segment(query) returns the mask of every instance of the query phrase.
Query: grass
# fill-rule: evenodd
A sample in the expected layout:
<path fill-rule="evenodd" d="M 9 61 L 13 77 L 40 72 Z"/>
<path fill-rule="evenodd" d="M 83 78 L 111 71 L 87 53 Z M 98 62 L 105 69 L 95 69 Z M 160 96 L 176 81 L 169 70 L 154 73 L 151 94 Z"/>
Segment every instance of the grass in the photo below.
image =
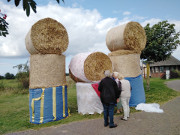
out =
<path fill-rule="evenodd" d="M 157 103 L 162 104 L 174 98 L 175 97 L 180 96 L 180 92 L 175 91 L 169 88 L 165 85 L 165 82 L 168 80 L 165 80 L 157 78 L 151 78 L 150 83 L 150 90 L 145 90 L 146 98 L 146 102 L 149 103 Z M 144 87 L 145 88 L 146 88 L 145 84 Z M 175 79 L 170 79 L 173 80 Z"/>
<path fill-rule="evenodd" d="M 71 112 L 71 116 L 67 118 L 62 120 L 38 125 L 36 124 L 31 124 L 29 121 L 29 112 L 28 89 L 24 90 L 21 90 L 17 80 L 4 80 L 0 80 L 0 85 L 3 81 L 3 86 L 6 88 L 2 90 L 0 86 L 0 134 L 31 129 L 37 129 L 43 127 L 47 127 L 49 126 L 63 124 L 75 121 L 78 121 L 88 119 L 103 118 L 103 114 L 86 115 L 82 115 L 78 114 L 77 109 L 77 103 L 75 85 L 73 81 L 69 78 L 67 78 L 68 86 L 68 105 Z M 170 89 L 166 87 L 167 86 L 163 83 L 167 80 L 162 80 L 155 78 L 151 78 L 150 90 L 148 91 L 145 90 L 146 96 L 146 102 L 151 103 L 157 103 L 161 104 L 166 102 L 174 98 L 175 97 L 180 96 L 180 92 L 177 92 Z M 134 112 L 138 112 L 133 108 L 131 108 L 131 113 Z"/>

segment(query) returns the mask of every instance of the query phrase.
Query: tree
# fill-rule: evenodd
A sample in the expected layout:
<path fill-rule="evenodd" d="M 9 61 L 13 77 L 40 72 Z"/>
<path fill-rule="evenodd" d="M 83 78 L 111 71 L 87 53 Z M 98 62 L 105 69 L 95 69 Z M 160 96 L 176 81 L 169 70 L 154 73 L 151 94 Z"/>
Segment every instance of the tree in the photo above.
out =
<path fill-rule="evenodd" d="M 23 88 L 28 88 L 29 86 L 29 70 L 28 61 L 24 64 L 20 64 L 13 67 L 13 68 L 17 68 L 18 69 L 18 73 L 16 75 L 17 80 L 22 84 Z"/>
<path fill-rule="evenodd" d="M 0 12 L 0 36 L 2 36 L 6 37 L 7 33 L 8 35 L 8 29 L 7 31 L 8 27 L 8 24 L 5 20 L 7 16 L 6 14 L 1 13 L 1 9 Z"/>
<path fill-rule="evenodd" d="M 164 60 L 166 60 L 172 53 L 177 47 L 179 44 L 180 46 L 180 39 L 179 41 L 180 32 L 176 32 L 175 28 L 175 24 L 171 24 L 167 22 L 169 21 L 162 21 L 150 27 L 150 24 L 147 24 L 144 28 L 146 33 L 147 39 L 146 47 L 145 48 L 142 52 L 141 55 L 141 59 L 145 60 L 147 63 L 147 90 L 149 90 L 149 64 L 152 62 L 156 62 Z"/>
<path fill-rule="evenodd" d="M 9 34 L 8 31 L 8 23 L 5 21 L 7 20 L 5 20 L 7 16 L 8 15 L 4 14 L 1 13 L 0 14 L 0 36 L 2 36 L 6 37 L 7 34 Z M 26 11 L 26 14 L 29 18 L 30 12 L 30 7 L 35 13 L 37 12 L 36 9 L 36 5 L 37 5 L 35 1 L 33 0 L 22 0 L 23 8 L 24 11 Z M 16 7 L 19 6 L 21 0 L 14 0 L 14 2 Z M 60 0 L 55 0 L 59 3 L 60 3 Z M 6 0 L 9 2 L 12 0 Z M 64 0 L 61 1 L 64 2 Z M 5 15 L 5 19 L 4 16 L 4 15 Z M 1 9 L 0 11 L 1 12 Z"/>
<path fill-rule="evenodd" d="M 15 79 L 15 78 L 14 74 L 12 74 L 8 72 L 5 74 L 5 79 Z"/>
<path fill-rule="evenodd" d="M 5 77 L 0 75 L 0 80 L 3 79 L 5 79 L 3 78 Z"/>

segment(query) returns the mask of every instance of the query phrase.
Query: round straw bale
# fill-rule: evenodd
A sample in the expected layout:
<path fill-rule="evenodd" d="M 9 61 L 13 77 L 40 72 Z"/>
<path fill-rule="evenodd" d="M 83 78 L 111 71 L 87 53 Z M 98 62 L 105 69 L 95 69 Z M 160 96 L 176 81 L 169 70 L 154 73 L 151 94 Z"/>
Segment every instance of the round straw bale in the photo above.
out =
<path fill-rule="evenodd" d="M 39 53 L 44 54 L 61 54 L 67 49 L 69 41 L 68 38 L 68 34 L 64 26 L 60 23 L 53 19 L 49 18 L 45 18 L 45 19 L 40 20 L 34 24 L 26 36 L 25 41 L 27 50 L 28 50 L 30 54 L 35 54 Z"/>
<path fill-rule="evenodd" d="M 46 54 L 44 55 L 40 54 L 30 55 L 30 85 L 29 87 L 33 89 L 36 88 L 45 88 L 59 86 L 64 85 L 66 84 L 65 67 L 65 57 L 64 55 L 50 54 Z"/>
<path fill-rule="evenodd" d="M 107 46 L 110 51 L 114 51 L 122 49 L 126 49 L 133 50 L 139 53 L 141 51 L 145 48 L 146 40 L 146 35 L 144 30 L 142 26 L 137 22 L 131 22 L 124 24 L 113 28 L 108 31 L 106 38 L 106 42 Z"/>
<path fill-rule="evenodd" d="M 129 77 L 135 77 L 141 74 L 140 63 L 140 54 L 132 53 L 132 54 L 116 55 L 109 55 L 110 58 L 112 62 L 113 66 L 113 71 L 118 72 L 119 72 L 120 76 Z"/>
<path fill-rule="evenodd" d="M 84 82 L 90 82 L 97 81 L 101 80 L 104 76 L 104 71 L 106 70 L 110 70 L 112 73 L 112 63 L 110 59 L 106 54 L 99 52 L 95 52 L 93 53 L 81 53 L 74 56 L 71 61 L 69 66 L 69 70 L 70 70 L 72 75 Z M 73 77 L 71 78 L 77 82 L 80 80 L 78 80 Z"/>

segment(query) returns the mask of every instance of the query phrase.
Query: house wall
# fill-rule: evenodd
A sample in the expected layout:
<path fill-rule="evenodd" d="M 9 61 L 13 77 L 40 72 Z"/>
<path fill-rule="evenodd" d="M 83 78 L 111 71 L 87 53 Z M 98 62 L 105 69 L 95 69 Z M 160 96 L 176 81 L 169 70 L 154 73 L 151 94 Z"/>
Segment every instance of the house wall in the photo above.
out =
<path fill-rule="evenodd" d="M 158 67 L 150 67 L 151 77 L 160 77 L 158 78 L 162 77 L 163 74 L 165 74 L 166 70 L 179 70 L 180 72 L 180 66 L 162 66 Z"/>

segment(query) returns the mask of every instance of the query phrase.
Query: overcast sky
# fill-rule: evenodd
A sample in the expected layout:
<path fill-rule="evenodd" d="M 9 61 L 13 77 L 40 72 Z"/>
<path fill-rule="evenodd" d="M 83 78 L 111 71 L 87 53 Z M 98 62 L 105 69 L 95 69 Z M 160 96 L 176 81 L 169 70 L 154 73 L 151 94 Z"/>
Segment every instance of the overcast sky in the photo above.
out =
<path fill-rule="evenodd" d="M 36 15 L 31 9 L 30 17 L 27 17 L 21 6 L 15 7 L 13 0 L 9 3 L 5 0 L 0 0 L 0 6 L 1 12 L 7 14 L 7 19 L 6 19 L 9 24 L 9 35 L 5 38 L 1 36 L 0 39 L 0 75 L 3 75 L 8 72 L 15 74 L 17 73 L 17 69 L 13 69 L 13 66 L 24 63 L 28 60 L 30 55 L 26 49 L 25 44 L 25 37 L 27 33 L 30 29 L 33 24 L 39 20 L 48 17 L 50 17 L 58 21 L 63 24 L 66 28 L 69 36 L 69 43 L 68 48 L 64 54 L 66 57 L 66 72 L 68 72 L 68 66 L 70 61 L 72 57 L 78 53 L 92 51 L 101 51 L 108 55 L 109 51 L 106 46 L 105 40 L 107 32 L 112 27 L 126 23 L 130 21 L 136 21 L 140 23 L 143 27 L 148 23 L 152 25 L 159 22 L 159 21 L 168 20 L 169 23 L 174 23 L 176 31 L 180 31 L 180 7 L 179 9 L 180 1 L 178 0 L 112 0 L 100 0 L 96 1 L 90 0 L 65 0 L 65 4 L 61 1 L 60 5 L 57 4 L 56 0 L 35 0 L 37 3 L 37 11 Z M 173 52 L 173 56 L 180 60 L 180 46 Z"/>

